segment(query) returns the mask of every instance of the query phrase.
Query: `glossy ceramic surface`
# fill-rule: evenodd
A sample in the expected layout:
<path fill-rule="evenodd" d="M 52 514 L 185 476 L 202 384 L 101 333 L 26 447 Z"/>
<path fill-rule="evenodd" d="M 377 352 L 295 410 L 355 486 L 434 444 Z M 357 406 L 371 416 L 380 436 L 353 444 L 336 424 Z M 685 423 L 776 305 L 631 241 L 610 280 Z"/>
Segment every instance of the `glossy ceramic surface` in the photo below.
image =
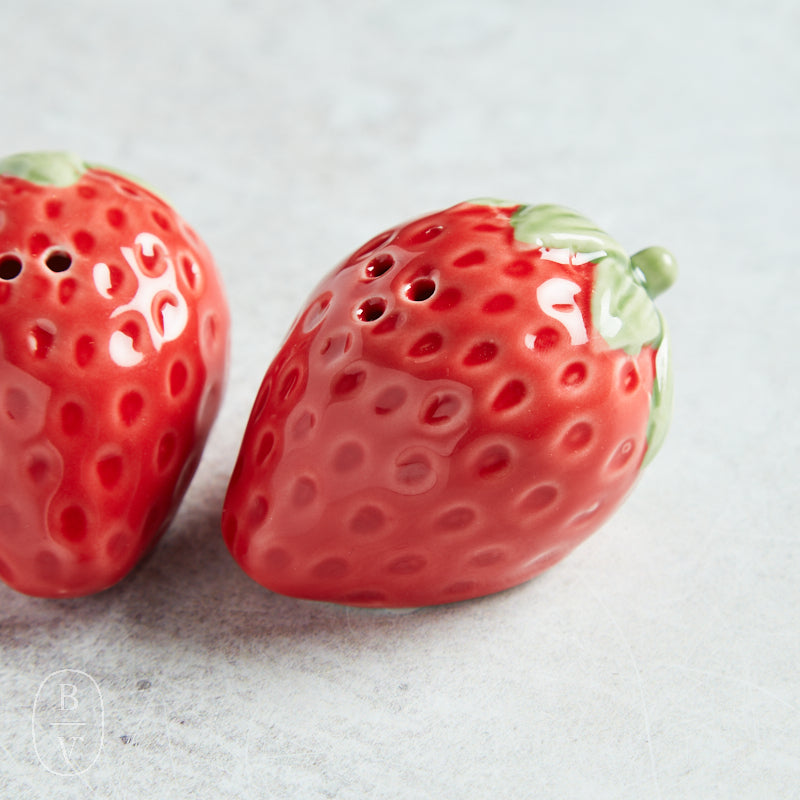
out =
<path fill-rule="evenodd" d="M 666 251 L 651 248 L 630 260 L 613 240 L 586 219 L 558 206 L 522 206 L 491 199 L 461 204 L 382 233 L 357 250 L 320 283 L 267 372 L 254 406 L 226 501 L 223 529 L 231 552 L 250 575 L 269 588 L 286 594 L 358 605 L 415 606 L 466 599 L 516 585 L 556 563 L 607 519 L 634 483 L 642 465 L 657 450 L 668 425 L 671 389 L 666 328 L 650 297 L 674 279 L 674 262 Z"/>

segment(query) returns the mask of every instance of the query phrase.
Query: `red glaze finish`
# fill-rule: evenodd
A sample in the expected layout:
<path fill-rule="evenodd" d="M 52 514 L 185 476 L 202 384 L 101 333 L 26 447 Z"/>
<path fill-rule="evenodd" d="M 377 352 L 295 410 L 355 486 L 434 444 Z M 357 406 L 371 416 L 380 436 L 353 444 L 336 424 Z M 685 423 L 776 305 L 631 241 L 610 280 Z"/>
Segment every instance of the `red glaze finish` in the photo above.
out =
<path fill-rule="evenodd" d="M 163 200 L 129 179 L 105 170 L 90 169 L 70 186 L 43 185 L 7 175 L 0 176 L 0 578 L 18 591 L 45 597 L 85 595 L 106 588 L 124 576 L 167 527 L 193 475 L 221 399 L 227 362 L 229 315 L 219 279 L 208 250 L 189 227 Z"/>
<path fill-rule="evenodd" d="M 537 247 L 516 240 L 509 219 L 515 208 L 465 203 L 381 234 L 344 261 L 319 285 L 266 374 L 251 414 L 225 504 L 222 530 L 232 554 L 250 576 L 273 591 L 294 596 L 362 606 L 413 607 L 473 598 L 517 585 L 556 563 L 604 522 L 634 484 L 644 455 L 654 373 L 654 351 L 647 346 L 635 357 L 609 347 L 593 326 L 590 306 L 594 265 L 555 264 Z M 568 279 L 580 288 L 572 300 L 538 290 Z"/>

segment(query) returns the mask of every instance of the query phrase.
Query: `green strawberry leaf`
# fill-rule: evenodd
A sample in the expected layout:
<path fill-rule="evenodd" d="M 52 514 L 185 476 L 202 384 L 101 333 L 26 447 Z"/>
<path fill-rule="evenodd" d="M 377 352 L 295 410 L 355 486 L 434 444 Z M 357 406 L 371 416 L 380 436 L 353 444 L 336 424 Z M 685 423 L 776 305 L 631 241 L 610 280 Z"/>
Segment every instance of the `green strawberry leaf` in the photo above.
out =
<path fill-rule="evenodd" d="M 23 153 L 12 155 L 0 160 L 0 174 L 17 177 L 40 185 L 68 186 L 76 183 L 85 172 L 91 167 L 73 153 L 52 151 Z"/>
<path fill-rule="evenodd" d="M 667 331 L 664 319 L 652 300 L 673 283 L 678 273 L 674 257 L 663 248 L 653 247 L 640 251 L 630 258 L 615 240 L 582 215 L 558 205 L 521 205 L 513 213 L 510 220 L 517 240 L 536 246 L 543 250 L 560 251 L 559 257 L 577 266 L 589 263 L 595 265 L 591 305 L 592 323 L 611 349 L 620 349 L 635 357 L 648 344 L 656 350 L 656 374 L 651 397 L 651 407 L 647 433 L 648 446 L 643 466 L 650 462 L 663 443 L 670 421 L 673 399 L 673 380 Z M 510 206 L 514 203 L 486 199 L 472 201 L 480 204 Z"/>

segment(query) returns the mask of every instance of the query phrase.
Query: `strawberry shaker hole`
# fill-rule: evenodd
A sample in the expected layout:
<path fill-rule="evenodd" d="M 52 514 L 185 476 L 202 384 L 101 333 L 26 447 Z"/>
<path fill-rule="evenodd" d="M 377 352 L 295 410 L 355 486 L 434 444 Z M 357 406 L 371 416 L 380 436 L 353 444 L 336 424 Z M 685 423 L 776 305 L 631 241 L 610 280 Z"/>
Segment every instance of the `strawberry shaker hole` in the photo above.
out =
<path fill-rule="evenodd" d="M 45 265 L 51 272 L 58 273 L 64 272 L 70 268 L 72 264 L 72 257 L 70 253 L 61 249 L 57 249 L 49 252 L 45 258 Z"/>
<path fill-rule="evenodd" d="M 15 279 L 21 273 L 23 264 L 20 258 L 13 254 L 7 254 L 0 257 L 0 280 L 9 281 Z"/>
<path fill-rule="evenodd" d="M 393 257 L 389 254 L 381 254 L 371 259 L 365 269 L 365 274 L 368 279 L 374 279 L 381 276 L 391 269 L 395 262 Z"/>
<path fill-rule="evenodd" d="M 414 302 L 421 302 L 430 298 L 434 293 L 436 289 L 436 283 L 430 278 L 418 278 L 406 287 L 405 292 L 407 298 Z"/>
<path fill-rule="evenodd" d="M 361 303 L 356 312 L 356 318 L 362 322 L 373 322 L 382 317 L 386 309 L 386 301 L 382 298 L 370 298 Z"/>

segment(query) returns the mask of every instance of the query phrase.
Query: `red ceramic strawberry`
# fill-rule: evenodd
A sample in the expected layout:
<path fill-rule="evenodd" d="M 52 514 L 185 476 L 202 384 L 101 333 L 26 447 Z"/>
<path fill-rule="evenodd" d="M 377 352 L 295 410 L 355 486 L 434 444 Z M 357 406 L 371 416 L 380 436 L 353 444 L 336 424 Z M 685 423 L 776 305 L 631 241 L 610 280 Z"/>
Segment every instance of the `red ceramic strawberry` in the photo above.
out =
<path fill-rule="evenodd" d="M 219 405 L 225 375 L 229 316 L 219 279 L 207 249 L 187 224 L 157 195 L 128 178 L 61 153 L 35 153 L 0 160 L 0 578 L 19 591 L 40 596 L 76 596 L 101 590 L 123 577 L 166 528 L 191 479 Z"/>
<path fill-rule="evenodd" d="M 266 374 L 251 415 L 225 504 L 222 530 L 233 555 L 250 576 L 272 590 L 294 596 L 365 606 L 401 607 L 443 603 L 491 593 L 523 582 L 560 560 L 608 518 L 662 442 L 667 426 L 671 392 L 665 324 L 650 298 L 672 282 L 675 264 L 667 252 L 653 247 L 629 259 L 612 239 L 580 216 L 556 206 L 525 206 L 488 200 L 464 203 L 387 231 L 365 244 L 321 282 Z"/>

